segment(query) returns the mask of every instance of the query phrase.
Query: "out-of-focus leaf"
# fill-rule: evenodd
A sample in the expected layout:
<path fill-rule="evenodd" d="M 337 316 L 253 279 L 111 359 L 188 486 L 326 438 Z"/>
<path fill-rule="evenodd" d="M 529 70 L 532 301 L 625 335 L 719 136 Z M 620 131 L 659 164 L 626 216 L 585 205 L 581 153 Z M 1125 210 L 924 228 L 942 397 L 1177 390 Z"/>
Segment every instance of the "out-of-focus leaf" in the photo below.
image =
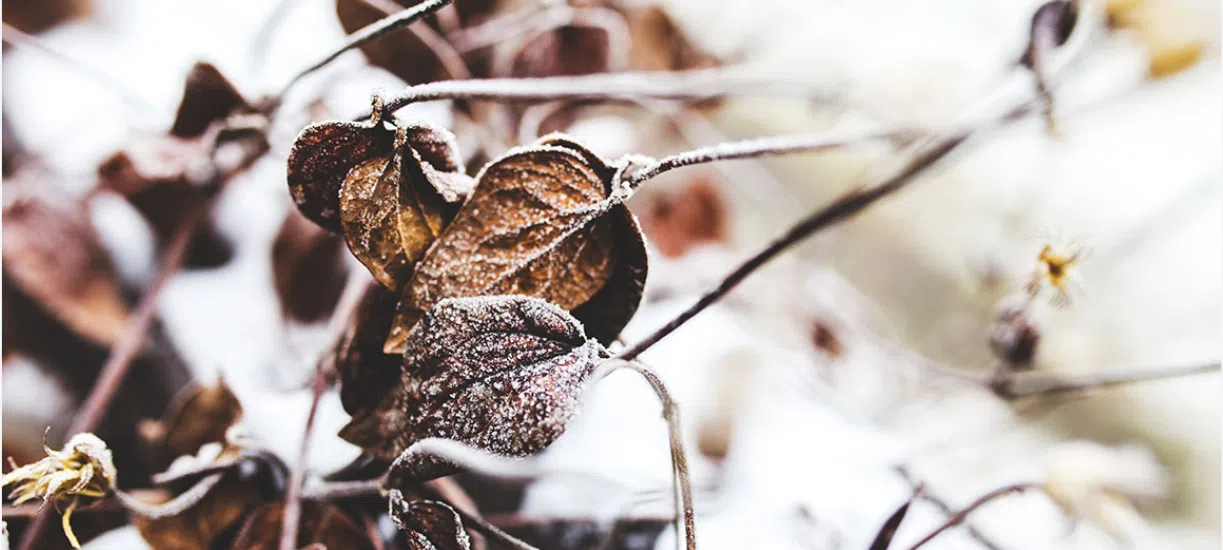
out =
<path fill-rule="evenodd" d="M 561 308 L 539 299 L 519 296 L 486 296 L 444 300 L 427 313 L 411 332 L 404 355 L 404 375 L 399 385 L 374 409 L 358 415 L 341 432 L 342 437 L 385 459 L 395 458 L 417 440 L 432 437 L 448 438 L 503 456 L 526 456 L 541 450 L 558 437 L 577 408 L 579 396 L 599 360 L 600 345 L 586 338 L 580 323 Z M 435 458 L 400 458 L 392 468 L 394 478 L 427 479 L 455 472 L 455 467 Z"/>
<path fill-rule="evenodd" d="M 281 309 L 288 317 L 305 322 L 321 321 L 336 306 L 348 275 L 342 237 L 324 230 L 295 211 L 289 211 L 272 245 L 272 265 L 275 290 L 280 300 Z"/>
<path fill-rule="evenodd" d="M 371 283 L 363 296 L 354 317 L 354 323 L 347 331 L 337 351 L 336 364 L 341 379 L 340 398 L 345 411 L 352 415 L 373 407 L 398 384 L 402 374 L 402 356 L 383 353 L 382 346 L 394 318 L 398 296 L 380 285 Z"/>
<path fill-rule="evenodd" d="M 236 475 L 228 474 L 195 505 L 178 514 L 155 519 L 132 514 L 130 519 L 142 537 L 155 550 L 206 550 L 220 546 L 219 542 L 232 538 L 248 514 L 261 504 L 263 497 L 259 491 Z M 175 496 L 171 491 L 164 489 L 146 489 L 132 492 L 133 496 L 150 504 L 161 504 L 169 501 Z"/>
<path fill-rule="evenodd" d="M 701 244 L 725 242 L 727 237 L 727 216 L 725 202 L 717 188 L 706 179 L 697 179 L 680 189 L 661 193 L 647 208 L 642 218 L 642 223 L 651 243 L 666 257 L 681 257 L 693 247 Z"/>
<path fill-rule="evenodd" d="M 208 386 L 192 385 L 184 388 L 171 404 L 166 416 L 160 423 L 163 428 L 160 442 L 168 457 L 177 457 L 185 455 L 195 455 L 204 444 L 225 441 L 225 432 L 241 418 L 243 409 L 236 396 L 222 379 L 216 385 Z"/>
<path fill-rule="evenodd" d="M 363 530 L 336 507 L 317 501 L 306 500 L 301 502 L 302 507 L 296 546 L 300 548 L 315 543 L 323 544 L 328 550 L 373 550 L 373 544 Z M 230 550 L 278 550 L 281 531 L 281 524 L 284 512 L 282 502 L 271 502 L 263 505 L 250 514 Z"/>
<path fill-rule="evenodd" d="M 88 213 L 83 204 L 67 199 L 55 205 L 34 195 L 14 198 L 3 210 L 3 260 L 5 276 L 56 319 L 86 339 L 105 346 L 113 344 L 125 326 L 129 311 L 121 299 L 115 270 L 89 221 Z"/>

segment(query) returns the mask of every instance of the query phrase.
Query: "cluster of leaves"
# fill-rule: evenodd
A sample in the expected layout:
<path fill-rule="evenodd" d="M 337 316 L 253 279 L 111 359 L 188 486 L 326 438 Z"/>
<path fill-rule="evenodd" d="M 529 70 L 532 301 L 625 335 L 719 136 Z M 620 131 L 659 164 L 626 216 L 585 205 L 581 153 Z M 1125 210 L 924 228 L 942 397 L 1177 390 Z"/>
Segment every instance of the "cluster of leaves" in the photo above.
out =
<path fill-rule="evenodd" d="M 474 179 L 463 173 L 453 136 L 445 129 L 377 120 L 364 124 L 335 122 L 313 125 L 302 132 L 289 158 L 288 183 L 301 213 L 326 229 L 341 232 L 351 251 L 381 285 L 369 290 L 340 353 L 342 401 L 354 418 L 340 435 L 389 462 L 420 438 L 447 437 L 516 457 L 533 453 L 557 438 L 604 346 L 615 340 L 640 303 L 647 269 L 644 240 L 634 216 L 624 207 L 616 183 L 627 163 L 610 163 L 564 135 L 551 135 L 530 146 L 514 149 L 488 163 Z"/>

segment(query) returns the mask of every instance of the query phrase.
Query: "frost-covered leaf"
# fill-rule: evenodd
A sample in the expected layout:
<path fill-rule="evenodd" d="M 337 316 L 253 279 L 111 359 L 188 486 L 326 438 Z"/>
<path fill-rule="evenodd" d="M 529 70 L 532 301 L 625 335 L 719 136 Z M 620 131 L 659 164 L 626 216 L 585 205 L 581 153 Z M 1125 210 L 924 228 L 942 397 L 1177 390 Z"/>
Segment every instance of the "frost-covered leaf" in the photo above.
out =
<path fill-rule="evenodd" d="M 407 501 L 399 490 L 390 490 L 390 516 L 398 528 L 405 533 L 408 549 L 413 550 L 469 550 L 471 546 L 470 538 L 463 528 L 460 516 L 449 506 L 439 501 Z"/>
<path fill-rule="evenodd" d="M 641 238 L 631 214 L 621 206 L 609 206 L 616 168 L 565 136 L 548 136 L 532 147 L 516 149 L 485 167 L 480 173 L 475 191 L 416 269 L 405 295 L 411 306 L 423 312 L 447 297 L 517 294 L 540 297 L 570 311 L 591 301 L 620 269 L 628 269 L 617 279 L 624 288 L 608 291 L 622 300 L 624 308 L 634 310 L 637 304 L 632 287 L 645 279 L 644 250 L 637 250 Z M 623 315 L 615 315 L 615 321 L 594 335 L 602 339 L 613 339 L 623 325 L 615 326 Z"/>
<path fill-rule="evenodd" d="M 598 362 L 601 346 L 586 337 L 580 323 L 562 309 L 543 300 L 521 296 L 488 296 L 444 300 L 427 313 L 411 331 L 404 354 L 404 373 L 400 384 L 374 409 L 358 415 L 341 432 L 341 436 L 387 460 L 395 458 L 416 441 L 432 437 L 449 438 L 503 456 L 522 457 L 538 452 L 559 437 L 576 408 L 586 381 Z M 452 473 L 455 469 L 441 460 L 425 458 L 396 462 L 397 476 L 424 479 Z"/>
<path fill-rule="evenodd" d="M 382 123 L 327 122 L 308 126 L 296 138 L 288 159 L 286 176 L 290 192 L 300 212 L 322 227 L 334 232 L 341 232 L 340 209 L 340 188 L 350 170 L 370 159 L 388 155 L 394 148 L 394 131 Z"/>
<path fill-rule="evenodd" d="M 462 172 L 454 138 L 448 131 L 425 126 L 415 126 L 400 130 L 402 143 L 390 154 L 369 159 L 354 167 L 347 175 L 340 190 L 339 204 L 342 230 L 350 250 L 370 271 L 374 278 L 391 290 L 398 291 L 411 275 L 413 267 L 441 232 L 458 209 L 457 203 L 469 195 L 474 182 Z"/>

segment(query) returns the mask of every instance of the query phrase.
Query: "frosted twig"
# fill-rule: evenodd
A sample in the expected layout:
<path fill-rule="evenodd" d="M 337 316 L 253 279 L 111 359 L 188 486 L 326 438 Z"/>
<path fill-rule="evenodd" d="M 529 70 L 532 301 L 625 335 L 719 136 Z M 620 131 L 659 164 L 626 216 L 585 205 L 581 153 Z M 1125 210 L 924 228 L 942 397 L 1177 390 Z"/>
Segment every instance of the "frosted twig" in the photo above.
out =
<path fill-rule="evenodd" d="M 351 34 L 343 45 L 323 59 L 300 72 L 287 83 L 279 95 L 281 97 L 299 81 L 310 74 L 321 68 L 348 51 L 412 23 L 448 4 L 452 0 L 428 0 L 413 7 L 391 15 L 364 27 Z"/>
<path fill-rule="evenodd" d="M 159 519 L 178 515 L 199 503 L 221 480 L 225 473 L 213 473 L 197 481 L 191 488 L 166 502 L 158 504 L 150 504 L 126 492 L 116 489 L 115 494 L 119 502 L 129 511 L 137 515 L 151 519 Z"/>

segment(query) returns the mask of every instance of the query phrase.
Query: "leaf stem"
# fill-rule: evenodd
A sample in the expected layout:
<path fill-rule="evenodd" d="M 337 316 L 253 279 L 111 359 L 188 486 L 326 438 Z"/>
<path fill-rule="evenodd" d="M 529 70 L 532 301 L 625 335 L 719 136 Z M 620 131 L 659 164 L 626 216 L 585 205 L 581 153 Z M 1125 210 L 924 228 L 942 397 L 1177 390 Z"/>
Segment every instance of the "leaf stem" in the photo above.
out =
<path fill-rule="evenodd" d="M 690 472 L 685 448 L 683 444 L 679 409 L 664 381 L 653 368 L 641 362 L 625 360 L 621 365 L 639 373 L 649 384 L 662 404 L 663 416 L 667 424 L 673 472 L 682 512 L 676 519 L 678 528 L 678 520 L 682 517 L 685 543 L 687 550 L 696 550 L 695 514 Z"/>
<path fill-rule="evenodd" d="M 529 102 L 543 102 L 557 100 L 586 101 L 615 101 L 633 103 L 644 97 L 669 100 L 696 101 L 733 96 L 787 97 L 808 99 L 818 94 L 811 86 L 793 81 L 779 81 L 717 69 L 680 72 L 655 71 L 649 72 L 604 73 L 581 76 L 560 76 L 536 78 L 503 78 L 437 81 L 408 87 L 402 94 L 386 98 L 384 110 L 388 114 L 414 103 L 455 99 L 475 99 Z"/>
<path fill-rule="evenodd" d="M 942 513 L 950 517 L 954 514 L 952 508 L 941 498 L 936 495 L 931 493 L 927 485 L 923 482 L 917 481 L 909 470 L 903 466 L 897 466 L 895 469 L 903 479 L 911 485 L 915 490 L 919 487 L 923 488 L 920 497 L 940 509 Z M 966 529 L 971 537 L 977 542 L 988 550 L 1001 550 L 999 546 L 990 540 L 973 525 L 967 524 Z"/>
<path fill-rule="evenodd" d="M 452 0 L 427 0 L 415 6 L 386 17 L 368 25 L 351 34 L 342 46 L 318 62 L 303 70 L 291 79 L 284 87 L 279 95 L 281 97 L 303 78 L 325 66 L 346 52 L 419 20 L 448 4 Z"/>
<path fill-rule="evenodd" d="M 1004 496 L 1014 493 L 1019 493 L 1038 486 L 1034 483 L 1019 483 L 1002 487 L 989 492 L 975 500 L 966 507 L 953 515 L 944 523 L 918 542 L 909 548 L 909 550 L 917 550 L 945 531 L 965 520 L 968 515 L 985 504 Z"/>

